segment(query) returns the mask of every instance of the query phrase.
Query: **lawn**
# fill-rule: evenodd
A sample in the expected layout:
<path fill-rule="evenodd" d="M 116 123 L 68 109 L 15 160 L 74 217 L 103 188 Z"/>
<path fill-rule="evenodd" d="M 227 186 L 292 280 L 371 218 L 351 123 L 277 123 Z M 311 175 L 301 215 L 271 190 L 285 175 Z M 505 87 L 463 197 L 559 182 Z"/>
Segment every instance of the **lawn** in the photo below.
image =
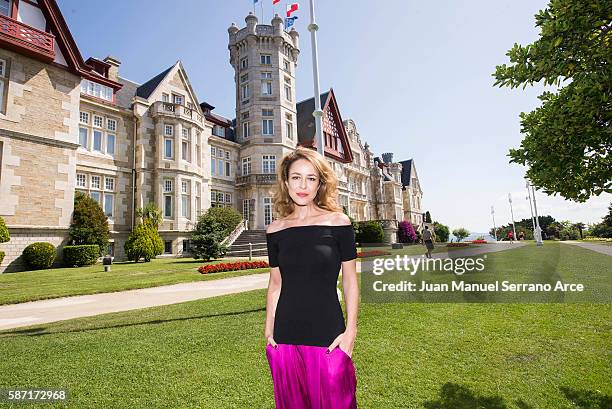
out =
<path fill-rule="evenodd" d="M 63 268 L 0 274 L 0 305 L 68 296 L 120 291 L 188 282 L 212 280 L 250 274 L 267 272 L 268 268 L 226 272 L 210 274 L 200 274 L 196 268 L 209 263 L 191 258 L 159 258 L 147 263 L 120 262 L 112 265 L 111 272 L 105 273 L 102 265 L 74 268 Z M 226 259 L 225 262 L 237 261 L 234 259 Z M 221 261 L 210 261 L 215 264 Z"/>
<path fill-rule="evenodd" d="M 208 263 L 190 258 L 159 258 L 147 263 L 120 262 L 113 264 L 111 272 L 105 273 L 102 265 L 74 268 L 61 268 L 0 274 L 0 305 L 68 296 L 120 291 L 181 283 L 233 277 L 243 275 L 267 272 L 268 268 L 228 272 L 203 275 L 197 272 L 198 267 Z M 408 246 L 400 250 L 392 250 L 388 247 L 380 247 L 364 248 L 363 250 L 381 249 L 391 252 L 393 257 L 397 254 L 418 255 L 424 252 L 423 246 Z M 210 262 L 212 263 L 237 261 L 235 259 L 224 259 Z M 446 251 L 445 247 L 440 246 L 436 251 Z"/>
<path fill-rule="evenodd" d="M 612 402 L 612 364 L 609 358 L 612 310 L 610 304 L 500 304 L 402 303 L 372 304 L 362 303 L 360 307 L 358 336 L 353 353 L 357 377 L 357 395 L 360 408 L 495 409 L 509 408 L 532 409 L 608 408 Z M 70 407 L 89 408 L 274 408 L 273 393 L 262 332 L 265 315 L 265 289 L 137 311 L 116 313 L 0 332 L 0 348 L 9 352 L 0 363 L 0 387 L 63 387 L 70 391 Z M 523 248 L 490 255 L 497 258 L 517 251 L 515 268 L 522 268 Z M 597 254 L 578 248 L 584 259 Z"/>

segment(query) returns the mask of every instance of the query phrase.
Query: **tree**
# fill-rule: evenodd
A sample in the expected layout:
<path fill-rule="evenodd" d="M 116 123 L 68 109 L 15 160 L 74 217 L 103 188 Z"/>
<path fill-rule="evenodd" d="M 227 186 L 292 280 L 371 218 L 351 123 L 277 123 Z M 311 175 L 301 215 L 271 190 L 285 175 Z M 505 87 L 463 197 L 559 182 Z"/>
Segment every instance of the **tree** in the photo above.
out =
<path fill-rule="evenodd" d="M 457 236 L 458 241 L 461 241 L 468 236 L 470 235 L 469 231 L 464 228 L 457 228 L 452 231 L 452 233 L 456 238 Z"/>
<path fill-rule="evenodd" d="M 415 232 L 414 228 L 411 222 L 407 221 L 401 221 L 398 226 L 398 241 L 401 243 L 415 243 L 417 236 Z"/>
<path fill-rule="evenodd" d="M 227 251 L 227 246 L 220 243 L 225 237 L 225 228 L 214 216 L 214 208 L 210 208 L 207 212 L 203 214 L 199 217 L 191 238 L 190 246 L 190 250 L 194 258 L 208 261 L 214 258 L 218 258 Z"/>
<path fill-rule="evenodd" d="M 108 246 L 109 234 L 108 220 L 99 204 L 89 196 L 81 192 L 75 192 L 74 209 L 71 225 L 69 229 L 69 234 L 72 244 L 78 245 L 95 244 L 99 246 L 101 252 L 105 252 Z"/>
<path fill-rule="evenodd" d="M 163 219 L 162 211 L 157 207 L 155 203 L 149 202 L 142 208 L 136 209 L 136 217 L 140 219 L 141 223 L 144 223 L 145 221 L 149 221 L 153 227 L 157 230 Z"/>
<path fill-rule="evenodd" d="M 596 237 L 608 238 L 612 238 L 612 202 L 608 208 L 608 215 L 604 216 L 602 222 L 592 227 L 590 234 Z"/>
<path fill-rule="evenodd" d="M 584 223 L 580 222 L 573 224 L 573 227 L 577 229 L 578 229 L 580 235 L 580 239 L 583 239 L 583 231 L 585 228 L 586 227 Z"/>
<path fill-rule="evenodd" d="M 229 207 L 210 207 L 207 212 L 210 217 L 214 218 L 219 225 L 222 230 L 221 233 L 224 238 L 230 235 L 232 231 L 236 228 L 243 218 L 239 212 L 233 208 Z"/>
<path fill-rule="evenodd" d="M 541 30 L 539 39 L 526 47 L 516 44 L 508 53 L 510 64 L 498 65 L 493 75 L 496 79 L 494 85 L 514 87 L 531 85 L 543 81 L 545 85 L 556 85 L 559 89 L 554 92 L 547 91 L 538 97 L 543 103 L 531 113 L 521 113 L 521 131 L 525 136 L 519 149 L 510 149 L 510 162 L 528 166 L 527 176 L 536 187 L 543 189 L 546 194 L 559 194 L 565 198 L 582 203 L 592 196 L 612 191 L 612 128 L 610 124 L 612 108 L 612 38 L 611 7 L 608 0 L 551 0 L 547 8 L 535 15 L 536 24 Z"/>
<path fill-rule="evenodd" d="M 425 216 L 425 223 L 432 223 L 432 221 L 431 216 L 429 211 L 426 211 Z"/>
<path fill-rule="evenodd" d="M 0 219 L 0 243 L 2 243 L 10 241 L 10 234 L 3 218 L 1 216 Z M 6 254 L 2 251 L 0 251 L 0 262 L 1 264 Z"/>
<path fill-rule="evenodd" d="M 146 220 L 146 221 L 138 225 L 130 234 L 124 246 L 124 250 L 128 260 L 137 262 L 142 258 L 146 262 L 148 262 L 163 252 L 163 243 L 157 231 L 150 220 Z"/>
<path fill-rule="evenodd" d="M 449 238 L 449 234 L 450 234 L 448 226 L 442 224 L 438 222 L 434 222 L 434 233 L 437 238 L 439 242 L 447 242 Z"/>

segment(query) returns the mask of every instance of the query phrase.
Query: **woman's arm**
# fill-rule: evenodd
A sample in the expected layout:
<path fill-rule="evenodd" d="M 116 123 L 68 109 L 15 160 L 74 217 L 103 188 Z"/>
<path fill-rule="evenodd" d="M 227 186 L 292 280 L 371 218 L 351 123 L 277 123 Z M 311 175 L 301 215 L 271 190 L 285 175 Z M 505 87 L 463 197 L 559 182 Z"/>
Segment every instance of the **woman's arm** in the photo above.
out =
<path fill-rule="evenodd" d="M 340 343 L 341 348 L 351 356 L 357 332 L 357 324 L 359 300 L 359 292 L 356 268 L 356 259 L 342 262 L 342 279 L 347 319 L 346 322 L 346 329 Z"/>
<path fill-rule="evenodd" d="M 276 347 L 276 343 L 273 338 L 274 323 L 275 317 L 275 313 L 281 289 L 282 280 L 279 267 L 271 267 L 268 287 L 266 307 L 266 316 L 264 334 L 265 339 L 275 347 Z"/>

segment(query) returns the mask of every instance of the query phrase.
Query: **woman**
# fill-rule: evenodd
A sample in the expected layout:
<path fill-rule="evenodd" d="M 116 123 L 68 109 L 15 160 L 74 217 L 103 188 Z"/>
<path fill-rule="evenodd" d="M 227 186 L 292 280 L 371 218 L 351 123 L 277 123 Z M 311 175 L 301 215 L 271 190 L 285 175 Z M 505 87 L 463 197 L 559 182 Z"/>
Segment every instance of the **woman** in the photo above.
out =
<path fill-rule="evenodd" d="M 422 237 L 424 246 L 426 247 L 426 252 L 425 256 L 428 258 L 432 258 L 432 256 L 431 252 L 434 248 L 433 239 L 432 234 L 427 225 L 425 225 L 425 229 L 424 229 Z"/>
<path fill-rule="evenodd" d="M 356 259 L 355 236 L 350 220 L 336 204 L 337 180 L 334 172 L 323 157 L 312 149 L 300 147 L 282 159 L 278 172 L 278 189 L 274 197 L 274 209 L 281 217 L 269 225 L 266 232 L 270 269 L 265 322 L 266 355 L 269 363 L 274 387 L 274 395 L 277 409 L 357 409 L 355 368 L 351 357 L 357 332 L 358 288 L 356 273 Z M 336 289 L 340 267 L 341 267 L 347 317 L 345 322 Z"/>

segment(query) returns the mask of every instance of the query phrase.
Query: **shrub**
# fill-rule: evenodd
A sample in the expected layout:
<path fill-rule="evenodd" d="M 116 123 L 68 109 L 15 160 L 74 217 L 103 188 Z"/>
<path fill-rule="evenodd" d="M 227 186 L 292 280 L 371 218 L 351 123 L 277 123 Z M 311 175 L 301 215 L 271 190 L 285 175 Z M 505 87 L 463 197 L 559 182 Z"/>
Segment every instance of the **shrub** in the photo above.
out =
<path fill-rule="evenodd" d="M 269 267 L 269 264 L 265 261 L 262 260 L 258 261 L 241 261 L 237 262 L 227 263 L 210 264 L 199 267 L 198 270 L 201 274 L 213 273 L 217 272 L 246 270 L 250 269 L 265 268 Z"/>
<path fill-rule="evenodd" d="M 434 234 L 437 239 L 436 241 L 443 242 L 447 242 L 449 238 L 450 232 L 448 226 L 442 224 L 438 222 L 434 222 Z"/>
<path fill-rule="evenodd" d="M 220 227 L 223 238 L 227 237 L 238 225 L 242 219 L 242 215 L 238 211 L 233 208 L 227 207 L 212 207 L 207 211 L 208 215 L 218 223 Z"/>
<path fill-rule="evenodd" d="M 1 264 L 5 256 L 5 253 L 2 251 L 0 251 L 0 264 Z"/>
<path fill-rule="evenodd" d="M 63 249 L 63 256 L 64 264 L 69 267 L 78 267 L 88 265 L 92 265 L 96 263 L 98 258 L 101 255 L 99 245 L 76 245 L 74 246 L 65 246 Z"/>
<path fill-rule="evenodd" d="M 0 243 L 8 242 L 10 239 L 10 235 L 7 227 L 4 220 L 1 216 L 0 218 Z"/>
<path fill-rule="evenodd" d="M 22 255 L 27 265 L 33 269 L 45 269 L 51 267 L 56 257 L 56 249 L 51 243 L 43 242 L 36 242 L 27 246 L 23 251 Z"/>
<path fill-rule="evenodd" d="M 411 222 L 407 221 L 400 221 L 398 228 L 398 241 L 401 243 L 413 243 L 417 240 L 417 235 Z"/>
<path fill-rule="evenodd" d="M 371 221 L 360 222 L 359 234 L 356 238 L 356 241 L 360 243 L 381 243 L 384 238 L 384 231 L 382 227 L 379 222 L 373 220 Z"/>
<path fill-rule="evenodd" d="M 194 258 L 209 261 L 210 259 L 217 258 L 224 254 L 227 250 L 227 246 L 220 243 L 226 236 L 224 227 L 217 220 L 214 216 L 217 212 L 216 208 L 210 208 L 208 211 L 199 217 L 195 229 L 191 238 L 191 245 L 190 250 Z"/>
<path fill-rule="evenodd" d="M 75 195 L 73 216 L 69 232 L 71 242 L 76 245 L 97 244 L 102 252 L 106 251 L 108 245 L 109 235 L 109 230 L 107 218 L 99 204 L 90 197 L 81 192 L 76 192 Z"/>
<path fill-rule="evenodd" d="M 124 246 L 124 250 L 128 260 L 138 262 L 142 257 L 146 263 L 148 262 L 157 255 L 161 254 L 164 248 L 162 240 L 157 231 L 150 222 L 146 221 L 143 223 L 138 225 L 130 234 Z"/>
<path fill-rule="evenodd" d="M 463 240 L 465 238 L 469 236 L 469 231 L 464 228 L 457 228 L 452 231 L 453 235 L 457 238 L 459 242 Z"/>

